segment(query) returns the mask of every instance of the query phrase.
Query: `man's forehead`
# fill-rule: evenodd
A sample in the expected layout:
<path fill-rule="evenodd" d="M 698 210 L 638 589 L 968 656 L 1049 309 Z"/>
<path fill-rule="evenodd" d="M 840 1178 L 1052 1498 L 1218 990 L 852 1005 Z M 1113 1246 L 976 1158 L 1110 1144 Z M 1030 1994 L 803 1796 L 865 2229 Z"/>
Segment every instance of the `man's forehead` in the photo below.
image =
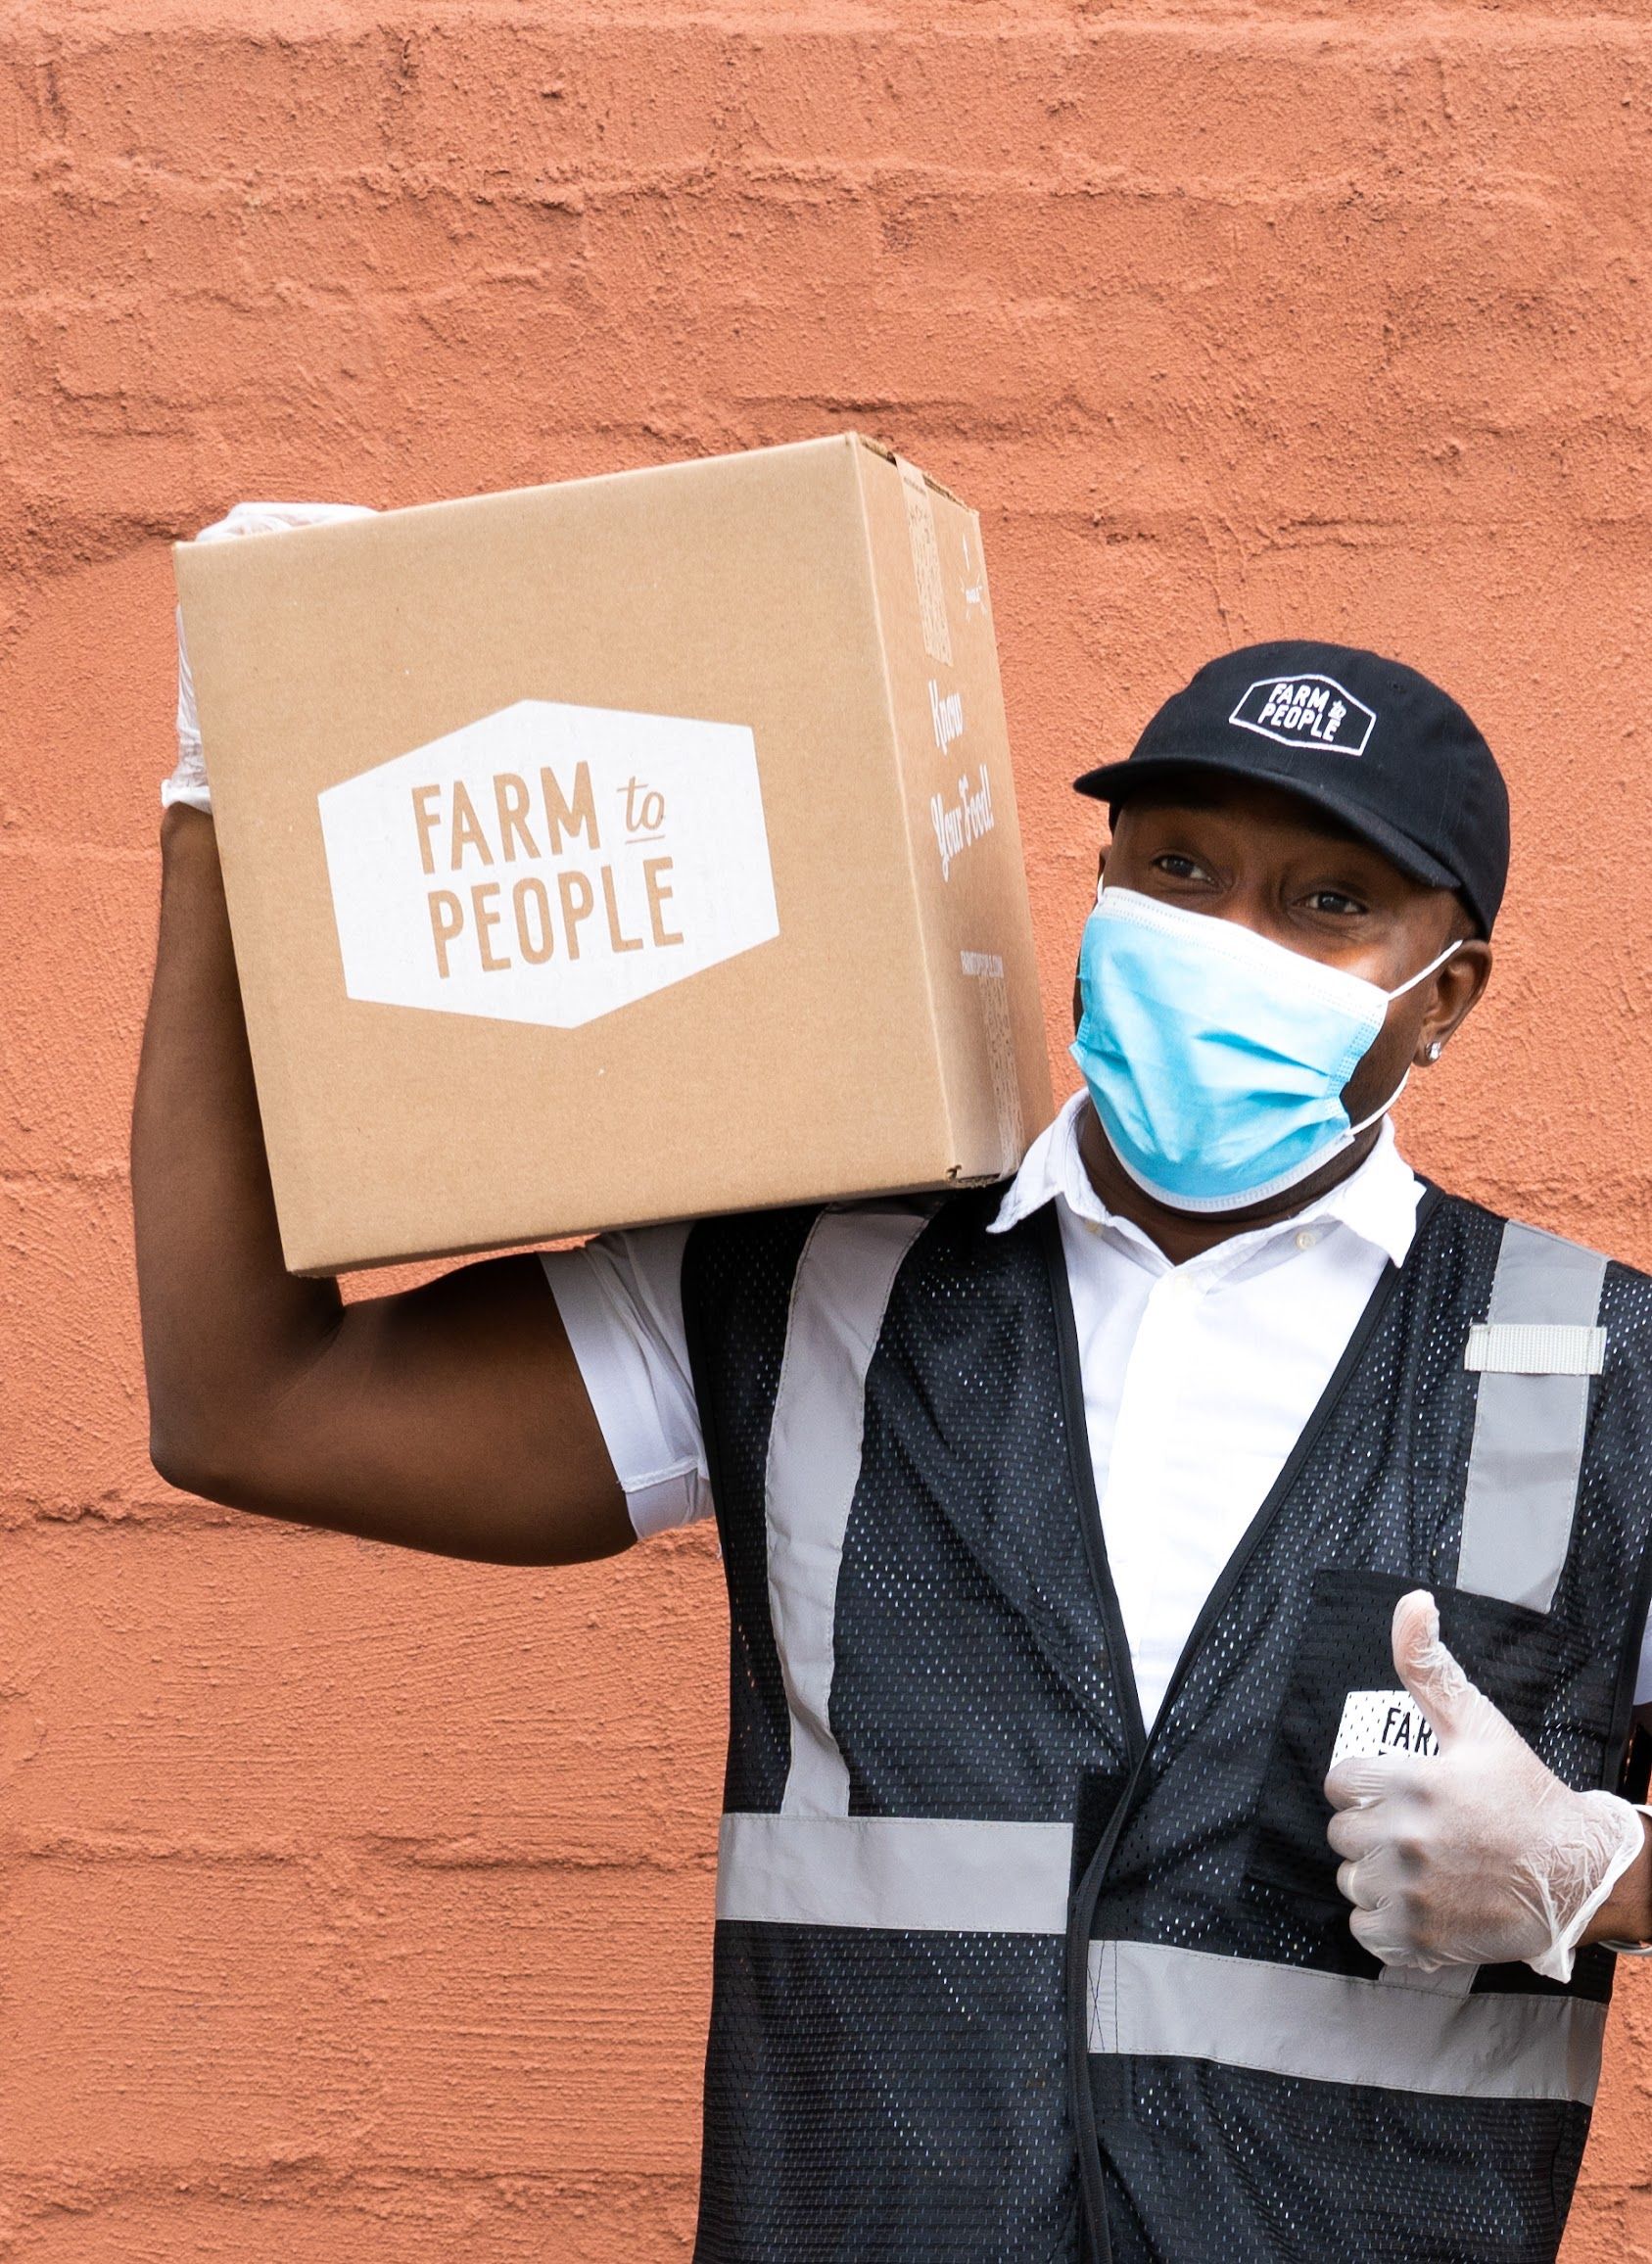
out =
<path fill-rule="evenodd" d="M 1307 798 L 1270 783 L 1214 771 L 1190 767 L 1187 771 L 1166 773 L 1141 784 L 1114 812 L 1114 826 L 1132 811 L 1185 810 L 1196 813 L 1218 813 L 1264 827 L 1285 826 L 1357 849 L 1388 866 L 1391 862 L 1381 850 Z"/>

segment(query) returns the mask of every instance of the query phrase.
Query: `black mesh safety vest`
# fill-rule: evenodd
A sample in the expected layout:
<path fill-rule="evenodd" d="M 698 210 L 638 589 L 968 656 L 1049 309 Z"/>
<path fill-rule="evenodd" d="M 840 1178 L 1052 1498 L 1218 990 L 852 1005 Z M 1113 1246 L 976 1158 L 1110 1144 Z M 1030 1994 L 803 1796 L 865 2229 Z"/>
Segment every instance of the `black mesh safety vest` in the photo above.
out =
<path fill-rule="evenodd" d="M 1275 2258 L 1424 2264 L 1555 2255 L 1587 2130 L 1613 1958 L 1589 1949 L 1565 1988 L 1519 1966 L 1402 1976 L 1358 1949 L 1337 1889 L 1321 1780 L 1350 1721 L 1406 1732 L 1388 1641 L 1393 1601 L 1412 1585 L 1435 1589 L 1447 1644 L 1557 1773 L 1579 1789 L 1619 1782 L 1652 1572 L 1652 1280 L 1430 1189 L 1404 1268 L 1387 1268 L 1316 1410 L 1196 1623 L 1151 1736 L 1145 1732 L 1100 1531 L 1059 1223 L 1051 1205 L 1001 1236 L 987 1233 L 1002 1191 L 704 1222 L 687 1239 L 683 1294 L 732 1604 L 731 1713 L 696 2257 L 704 2264 L 943 2264 L 943 2260 L 1159 2264 Z"/>

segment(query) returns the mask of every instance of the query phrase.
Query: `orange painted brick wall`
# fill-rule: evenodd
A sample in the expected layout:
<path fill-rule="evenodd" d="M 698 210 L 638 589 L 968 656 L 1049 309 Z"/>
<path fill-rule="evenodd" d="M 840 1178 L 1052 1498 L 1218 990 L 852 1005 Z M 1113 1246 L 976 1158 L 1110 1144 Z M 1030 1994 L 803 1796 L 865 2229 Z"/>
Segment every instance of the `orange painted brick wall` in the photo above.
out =
<path fill-rule="evenodd" d="M 1652 1262 L 1649 827 L 1648 218 L 1652 37 L 1640 0 L 1594 8 L 966 0 L 558 7 L 546 0 L 33 2 L 0 7 L 0 2253 L 23 2264 L 672 2258 L 689 2240 L 722 1707 L 719 1572 L 702 1536 L 572 1577 L 464 1569 L 241 1520 L 167 1494 L 146 1466 L 122 1143 L 154 912 L 156 781 L 170 760 L 169 541 L 247 495 L 337 495 L 387 505 L 862 426 L 890 438 L 983 509 L 1056 1051 L 1097 827 L 1065 790 L 1201 659 L 1227 643 L 1303 630 L 1388 646 L 1444 679 L 1484 724 L 1513 778 L 1518 849 L 1498 979 L 1477 1024 L 1406 1110 L 1413 1154 L 1462 1189 Z M 1570 2259 L 1652 2253 L 1652 1988 L 1628 1975 Z"/>

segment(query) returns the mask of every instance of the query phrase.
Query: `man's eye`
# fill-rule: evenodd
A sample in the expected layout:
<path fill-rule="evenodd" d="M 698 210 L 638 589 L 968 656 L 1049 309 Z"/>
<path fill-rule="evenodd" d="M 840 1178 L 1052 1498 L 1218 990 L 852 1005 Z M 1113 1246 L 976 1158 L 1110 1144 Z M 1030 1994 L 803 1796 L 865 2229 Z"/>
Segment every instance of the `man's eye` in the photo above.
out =
<path fill-rule="evenodd" d="M 1309 909 L 1338 917 L 1361 916 L 1367 908 L 1360 902 L 1342 892 L 1326 889 L 1313 893 L 1307 900 Z"/>
<path fill-rule="evenodd" d="M 1177 879 L 1189 879 L 1206 877 L 1204 871 L 1192 857 L 1178 853 L 1163 853 L 1153 860 L 1155 868 Z"/>

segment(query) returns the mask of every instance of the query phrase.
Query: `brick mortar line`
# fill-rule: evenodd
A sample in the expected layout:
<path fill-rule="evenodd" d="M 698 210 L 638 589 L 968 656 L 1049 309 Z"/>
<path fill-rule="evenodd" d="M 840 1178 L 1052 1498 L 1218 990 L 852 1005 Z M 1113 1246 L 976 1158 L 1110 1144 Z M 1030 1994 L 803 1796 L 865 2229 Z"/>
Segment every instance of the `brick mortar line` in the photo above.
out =
<path fill-rule="evenodd" d="M 1192 505 L 1116 500 L 1104 510 L 1075 495 L 1047 502 L 1012 492 L 1035 474 L 1017 469 L 999 445 L 1010 438 L 1033 465 L 1051 448 L 1079 451 L 1099 436 L 1119 450 L 1120 412 L 1100 409 L 1047 430 L 1027 422 L 1028 410 L 1066 413 L 1068 403 L 1052 400 L 976 405 L 940 397 L 839 395 L 815 389 L 776 394 L 743 393 L 701 418 L 685 420 L 676 442 L 684 453 L 669 460 L 693 460 L 696 440 L 725 441 L 719 423 L 746 425 L 769 414 L 814 412 L 824 416 L 899 416 L 918 441 L 994 449 L 1002 473 L 999 498 L 979 503 L 982 523 L 1002 529 L 1019 526 L 1128 530 L 1132 538 L 1172 550 L 1189 536 L 1202 539 L 1210 511 Z M 1529 513 L 1460 508 L 1456 495 L 1440 495 L 1426 511 L 1343 518 L 1239 519 L 1247 497 L 1242 490 L 1221 507 L 1223 520 L 1250 539 L 1274 544 L 1306 537 L 1412 538 L 1419 529 L 1464 530 L 1490 540 L 1548 534 L 1558 525 L 1601 532 L 1640 528 L 1652 517 L 1652 498 L 1614 509 L 1548 507 Z M 1469 445 L 1543 442 L 1558 429 L 1571 437 L 1615 430 L 1638 444 L 1652 427 L 1652 403 L 1601 395 L 1605 406 L 1579 414 L 1540 405 L 1516 422 L 1503 404 L 1480 410 L 1452 409 L 1452 434 Z M 1157 403 L 1135 402 L 1122 413 L 1126 430 L 1150 419 Z M 1210 422 L 1253 423 L 1252 413 L 1241 405 Z M 140 867 L 155 862 L 156 847 L 118 853 Z M 60 1176 L 26 1167 L 12 1175 L 28 1179 Z M 1487 485 L 1470 474 L 1458 478 L 1463 488 Z M 80 853 L 71 846 L 62 853 L 68 863 Z M 1641 381 L 1625 376 L 1626 395 Z M 32 854 L 25 843 L 19 861 Z"/>
<path fill-rule="evenodd" d="M 163 1527 L 191 1532 L 216 1531 L 253 1515 L 189 1497 L 176 1502 L 146 1496 L 115 1496 L 78 1500 L 44 1501 L 28 1495 L 0 1492 L 0 1533 L 21 1533 L 40 1530 L 75 1527 L 109 1533 L 121 1526 L 132 1529 Z M 285 1522 L 264 1518 L 258 1522 L 264 1527 Z"/>
<path fill-rule="evenodd" d="M 983 24 L 966 9 L 918 21 L 918 10 L 886 9 L 879 14 L 799 9 L 780 22 L 758 0 L 748 8 L 684 10 L 572 5 L 529 14 L 504 0 L 402 8 L 387 15 L 362 0 L 354 23 L 274 9 L 256 29 L 220 9 L 208 7 L 135 29 L 111 11 L 100 21 L 65 9 L 56 22 L 42 22 L 40 8 L 15 4 L 0 20 L 0 61 L 61 62 L 107 54 L 213 43 L 243 48 L 333 53 L 377 49 L 382 56 L 383 90 L 393 103 L 417 84 L 421 67 L 416 51 L 407 66 L 391 60 L 393 42 L 500 31 L 523 40 L 669 34 L 690 44 L 718 38 L 759 52 L 796 40 L 830 40 L 882 50 L 906 47 L 932 53 L 941 42 L 997 51 L 1021 43 L 1041 43 L 1067 53 L 1142 35 L 1182 44 L 1365 48 L 1458 46 L 1503 52 L 1512 45 L 1594 49 L 1604 37 L 1638 47 L 1646 36 L 1642 19 L 1627 9 L 1573 13 L 1535 6 L 1496 12 L 1489 24 L 1482 7 L 1389 8 L 1355 20 L 1304 8 L 1285 17 L 1258 6 L 1242 15 L 1219 3 L 1114 12 L 1099 7 L 1076 16 L 1059 0 Z"/>
<path fill-rule="evenodd" d="M 1138 387 L 1129 399 L 1079 410 L 1072 401 L 1070 381 L 1057 374 L 1015 392 L 998 385 L 977 394 L 919 393 L 902 383 L 873 391 L 810 385 L 779 391 L 753 386 L 690 407 L 671 435 L 672 461 L 764 445 L 746 436 L 764 416 L 790 421 L 804 411 L 851 419 L 900 418 L 915 448 L 925 443 L 976 448 L 1010 442 L 1015 452 L 998 455 L 1014 475 L 1015 452 L 1030 457 L 1058 443 L 1076 448 L 1100 441 L 1113 457 L 1125 447 L 1120 433 L 1162 428 L 1196 404 L 1207 430 L 1255 430 L 1257 407 L 1244 401 L 1207 401 L 1204 378 L 1169 393 Z M 1638 398 L 1639 376 L 1628 369 L 1610 379 L 1597 371 L 1596 403 L 1580 409 L 1553 395 L 1535 368 L 1524 384 L 1531 402 L 1514 407 L 1483 387 L 1477 400 L 1459 399 L 1438 380 L 1393 388 L 1397 404 L 1423 402 L 1464 444 L 1537 442 L 1559 433 L 1570 438 L 1617 430 L 1640 444 L 1652 422 L 1652 401 Z M 1566 510 L 1559 499 L 1532 513 L 1477 507 L 1479 490 L 1512 484 L 1469 465 L 1423 509 L 1345 522 L 1349 526 L 1402 531 L 1462 524 L 1489 534 L 1534 531 L 1556 523 L 1607 529 L 1643 522 L 1652 506 L 1631 495 L 1620 507 Z M 29 596 L 81 571 L 128 559 L 148 542 L 185 538 L 147 536 L 109 547 L 58 575 L 21 571 L 4 578 Z M 1063 498 L 1049 508 L 1030 498 L 980 505 L 982 516 L 1001 523 L 1087 518 L 1086 505 Z M 1120 502 L 1115 516 L 1133 525 L 1147 507 L 1170 540 L 1208 515 L 1191 505 L 1153 503 Z M 267 373 L 258 373 L 239 386 L 215 388 L 209 405 L 221 410 L 245 399 L 267 400 Z M 173 484 L 227 496 L 238 491 L 179 460 Z M 1587 485 L 1546 466 L 1545 495 Z M 1228 490 L 1241 505 L 1262 478 L 1251 472 Z M 117 396 L 87 392 L 62 396 L 69 404 L 105 404 Z M 363 471 L 378 475 L 385 460 L 376 449 L 361 456 Z M 11 528 L 23 532 L 21 514 L 0 514 L 0 541 Z M 1022 302 L 1015 310 L 1021 317 L 1054 304 L 1047 298 Z M 90 511 L 77 524 L 93 539 L 104 523 Z M 569 433 L 572 441 L 604 437 L 604 426 Z M 967 316 L 971 303 L 954 300 L 945 310 Z M 1415 454 L 1424 439 L 1409 428 L 1405 437 Z M 729 303 L 733 311 L 750 310 L 753 300 Z M 1274 521 L 1257 517 L 1256 532 L 1271 532 Z M 1081 308 L 1077 299 L 1055 304 Z"/>
<path fill-rule="evenodd" d="M 45 833 L 16 833 L 9 830 L 0 837 L 0 861 L 11 859 L 54 859 L 61 862 L 85 862 L 114 866 L 146 867 L 154 861 L 154 847 L 126 847 L 94 843 L 78 844 Z M 0 574 L 0 587 L 12 582 L 16 576 Z M 157 795 L 156 821 L 159 827 L 161 813 Z"/>
<path fill-rule="evenodd" d="M 526 2194 L 599 2199 L 622 2194 L 643 2199 L 658 2193 L 693 2194 L 696 2172 L 576 2165 L 555 2170 L 448 2167 L 388 2155 L 361 2157 L 335 2166 L 331 2149 L 317 2149 L 271 2160 L 267 2152 L 256 2162 L 233 2156 L 197 2156 L 174 2163 L 110 2166 L 108 2159 L 56 2157 L 35 2167 L 10 2162 L 0 2172 L 0 2192 L 13 2195 L 35 2217 L 71 2208 L 77 2214 L 151 2198 L 173 2207 L 186 2198 L 260 2201 L 316 2200 L 429 2191 L 432 2195 L 495 2192 L 514 2205 Z"/>
<path fill-rule="evenodd" d="M 576 1846 L 469 1843 L 465 1838 L 407 1838 L 317 1831 L 307 1838 L 267 1842 L 182 1837 L 174 1840 L 144 1833 L 31 1833 L 11 1828 L 0 1831 L 0 1866 L 34 1864 L 77 1869 L 110 1866 L 169 1866 L 206 1872 L 252 1869 L 311 1874 L 323 1897 L 354 1898 L 369 1875 L 511 1873 L 623 1880 L 637 1875 L 668 1877 L 709 1876 L 716 1870 L 716 1850 L 710 1846 L 679 1856 L 663 1856 L 651 1847 L 601 1849 Z M 329 1869 L 343 1859 L 353 1866 L 348 1877 L 334 1877 Z"/>
<path fill-rule="evenodd" d="M 25 1169 L 0 1169 L 0 1192 L 87 1185 L 96 1186 L 126 1186 L 129 1176 L 128 1165 L 123 1161 L 112 1161 L 94 1162 L 50 1171 Z"/>
<path fill-rule="evenodd" d="M 1171 392 L 1143 385 L 1127 398 L 1102 396 L 1094 409 L 1077 409 L 1069 383 L 1054 370 L 1045 380 L 1014 390 L 997 385 L 972 397 L 896 382 L 876 391 L 810 385 L 787 391 L 755 382 L 684 420 L 674 439 L 671 462 L 767 445 L 753 427 L 766 415 L 784 421 L 774 440 L 799 438 L 791 428 L 804 410 L 851 420 L 901 418 L 908 448 L 938 444 L 972 448 L 1007 442 L 1035 462 L 1039 448 L 1103 444 L 1110 463 L 1125 448 L 1121 434 L 1161 431 L 1195 407 L 1207 431 L 1254 434 L 1259 415 L 1253 402 L 1208 399 L 1204 383 Z M 1526 389 L 1532 400 L 1517 405 L 1491 399 L 1486 386 L 1472 400 L 1442 382 L 1415 380 L 1392 389 L 1395 410 L 1422 405 L 1462 443 L 1507 446 L 1618 432 L 1640 447 L 1652 419 L 1628 371 L 1601 394 L 1602 409 L 1569 410 L 1534 374 Z M 1631 495 L 1609 506 L 1586 498 L 1597 481 L 1586 464 L 1581 478 L 1544 464 L 1543 510 L 1496 508 L 1495 490 L 1518 484 L 1497 470 L 1467 463 L 1432 507 L 1350 524 L 1405 530 L 1465 523 L 1487 532 L 1520 531 L 1564 522 L 1606 529 L 1643 521 L 1649 506 Z M 1033 499 L 981 503 L 982 516 L 1001 523 L 1086 515 L 1084 503 L 1062 497 L 1050 509 Z M 1172 541 L 1180 525 L 1196 525 L 1207 513 L 1170 502 L 1161 507 L 1145 500 L 1121 499 L 1117 514 L 1132 523 L 1148 509 Z M 180 460 L 170 475 L 180 491 L 202 490 L 211 499 L 203 510 L 243 491 Z M 244 386 L 218 388 L 209 406 L 220 412 L 268 395 L 251 375 Z M 1224 490 L 1241 508 L 1263 482 L 1259 473 L 1244 473 Z M 380 475 L 387 458 L 376 448 L 360 456 L 358 487 Z M 66 394 L 60 406 L 91 412 L 114 396 Z M 111 564 L 131 558 L 141 543 L 112 544 L 94 563 Z M 17 576 L 25 596 L 70 577 Z M 1401 437 L 1410 463 L 1423 455 L 1423 437 L 1410 428 Z M 1029 301 L 1015 311 L 1023 319 L 1050 310 L 1050 301 Z M 93 447 L 118 447 L 131 437 L 98 433 Z M 963 320 L 972 311 L 968 302 L 954 302 L 946 310 Z M 1380 485 L 1401 486 L 1390 456 Z M 756 301 L 731 303 L 729 313 L 752 312 Z M 0 515 L 0 540 L 22 520 Z M 1308 436 L 1328 456 L 1331 444 L 1318 433 Z M 248 447 L 262 445 L 261 428 L 254 425 Z M 82 523 L 90 540 L 98 524 L 90 512 Z M 453 370 L 443 381 L 450 393 L 461 375 Z M 420 495 L 410 504 L 442 499 Z M 1258 513 L 1258 531 L 1273 523 Z"/>
<path fill-rule="evenodd" d="M 135 157 L 82 161 L 49 180 L 0 191 L 0 203 L 24 212 L 66 196 L 95 195 L 106 180 L 111 204 L 142 185 L 163 184 L 202 212 L 220 211 L 224 195 L 259 188 L 259 204 L 242 210 L 255 223 L 265 212 L 303 212 L 308 191 L 412 198 L 447 196 L 474 211 L 561 212 L 572 217 L 659 196 L 689 198 L 730 186 L 774 192 L 773 205 L 802 207 L 833 196 L 944 200 L 964 194 L 988 205 L 1015 191 L 1030 206 L 1121 199 L 1232 206 L 1304 206 L 1355 197 L 1373 212 L 1474 209 L 1499 212 L 1511 206 L 1576 204 L 1576 174 L 1569 170 L 1546 173 L 1527 165 L 1499 171 L 1462 160 L 1438 165 L 1439 146 L 1428 131 L 1417 131 L 1414 155 L 1432 163 L 1427 185 L 1372 178 L 1365 168 L 1272 177 L 1263 169 L 1153 173 L 1082 158 L 1036 172 L 1021 166 L 966 166 L 920 160 L 746 157 L 738 148 L 668 165 L 594 174 L 578 155 L 542 164 L 503 183 L 464 164 L 232 169 L 184 173 Z M 1626 153 L 1623 171 L 1638 183 L 1642 150 Z M 40 294 L 11 294 L 9 304 L 26 308 Z M 1381 163 L 1390 163 L 1393 145 L 1385 143 Z"/>

